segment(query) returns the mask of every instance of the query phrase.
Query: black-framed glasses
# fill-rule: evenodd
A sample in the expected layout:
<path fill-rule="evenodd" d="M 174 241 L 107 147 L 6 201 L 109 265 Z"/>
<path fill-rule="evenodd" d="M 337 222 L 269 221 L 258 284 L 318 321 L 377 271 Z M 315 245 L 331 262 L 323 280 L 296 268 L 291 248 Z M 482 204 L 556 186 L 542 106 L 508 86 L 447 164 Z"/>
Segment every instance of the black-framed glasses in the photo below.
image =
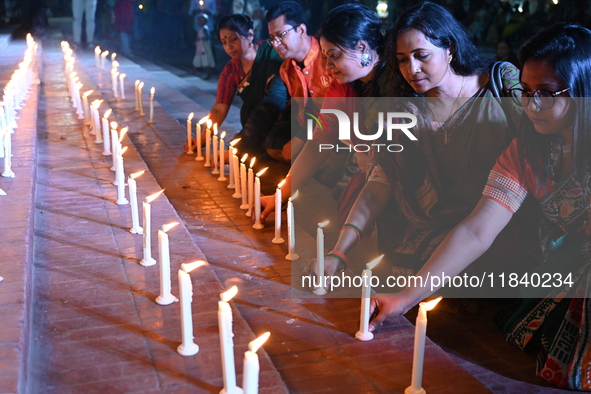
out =
<path fill-rule="evenodd" d="M 533 98 L 535 103 L 539 108 L 544 109 L 549 109 L 553 107 L 555 103 L 555 97 L 571 89 L 567 88 L 556 92 L 551 92 L 547 90 L 537 89 L 533 91 L 529 91 L 521 88 L 510 88 L 509 92 L 515 104 L 521 107 L 526 107 L 530 104 L 530 99 Z"/>
<path fill-rule="evenodd" d="M 273 45 L 276 40 L 279 43 L 281 43 L 284 38 L 286 34 L 292 30 L 293 30 L 298 26 L 295 26 L 291 28 L 276 35 L 270 35 L 270 38 L 266 41 L 271 45 Z"/>

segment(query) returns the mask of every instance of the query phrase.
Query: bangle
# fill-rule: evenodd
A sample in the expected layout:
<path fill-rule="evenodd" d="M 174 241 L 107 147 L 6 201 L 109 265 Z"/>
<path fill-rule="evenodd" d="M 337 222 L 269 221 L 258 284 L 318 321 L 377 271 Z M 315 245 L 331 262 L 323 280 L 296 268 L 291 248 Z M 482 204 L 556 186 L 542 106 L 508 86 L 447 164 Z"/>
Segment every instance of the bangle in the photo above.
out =
<path fill-rule="evenodd" d="M 342 253 L 338 251 L 334 250 L 332 250 L 326 255 L 324 256 L 330 256 L 336 258 L 339 262 L 338 274 L 339 273 L 343 272 L 347 269 L 348 265 L 348 258 Z"/>
<path fill-rule="evenodd" d="M 341 231 L 348 227 L 354 230 L 358 238 L 358 244 L 361 240 L 362 236 L 362 232 L 359 227 L 356 226 L 356 225 L 349 223 L 347 223 L 342 226 Z"/>

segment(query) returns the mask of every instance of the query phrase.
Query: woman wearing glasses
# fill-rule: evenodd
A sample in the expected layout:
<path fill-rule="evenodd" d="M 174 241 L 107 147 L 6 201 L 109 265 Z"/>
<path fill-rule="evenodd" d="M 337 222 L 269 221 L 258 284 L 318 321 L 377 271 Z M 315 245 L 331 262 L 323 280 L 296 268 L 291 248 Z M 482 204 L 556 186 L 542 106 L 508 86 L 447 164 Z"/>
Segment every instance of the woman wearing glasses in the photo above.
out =
<path fill-rule="evenodd" d="M 505 323 L 504 332 L 508 341 L 523 349 L 538 345 L 542 350 L 536 374 L 554 384 L 579 390 L 591 390 L 589 371 L 591 336 L 591 287 L 591 197 L 591 136 L 588 129 L 591 121 L 591 107 L 588 99 L 591 95 L 591 31 L 579 26 L 561 23 L 553 26 L 533 37 L 520 50 L 519 59 L 523 66 L 520 79 L 522 87 L 510 90 L 516 104 L 523 107 L 527 118 L 522 125 L 520 134 L 502 154 L 490 173 L 482 198 L 472 213 L 449 234 L 418 274 L 423 277 L 427 275 L 457 275 L 487 250 L 521 205 L 528 194 L 536 199 L 545 217 L 540 233 L 544 235 L 544 263 L 525 278 L 521 275 L 512 284 L 520 286 L 523 299 L 517 310 Z M 405 313 L 418 302 L 432 293 L 430 289 L 408 287 L 394 299 L 378 294 L 372 301 L 372 309 L 380 312 L 371 322 L 370 331 L 378 326 L 389 316 Z"/>

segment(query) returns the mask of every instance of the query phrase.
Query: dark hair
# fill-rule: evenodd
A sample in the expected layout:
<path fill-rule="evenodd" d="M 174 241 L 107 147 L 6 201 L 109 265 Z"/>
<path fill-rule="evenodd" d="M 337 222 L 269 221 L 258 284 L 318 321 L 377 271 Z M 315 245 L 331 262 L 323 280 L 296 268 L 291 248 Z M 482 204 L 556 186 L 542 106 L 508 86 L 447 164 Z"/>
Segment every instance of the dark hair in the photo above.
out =
<path fill-rule="evenodd" d="M 419 30 L 434 45 L 443 49 L 450 49 L 453 56 L 450 66 L 455 73 L 462 76 L 467 76 L 484 72 L 488 64 L 481 58 L 470 34 L 465 27 L 456 20 L 451 13 L 441 6 L 430 2 L 424 2 L 409 9 L 400 16 L 391 30 L 386 45 L 386 49 L 392 62 L 392 68 L 398 69 L 398 64 L 396 56 L 396 41 L 399 34 L 411 30 Z"/>
<path fill-rule="evenodd" d="M 266 21 L 269 22 L 281 16 L 284 16 L 285 24 L 295 27 L 304 24 L 308 29 L 307 23 L 307 19 L 304 11 L 300 4 L 294 1 L 282 1 L 274 6 L 267 12 L 266 17 Z"/>
<path fill-rule="evenodd" d="M 327 14 L 320 27 L 319 36 L 345 50 L 354 50 L 359 41 L 366 41 L 371 49 L 382 56 L 385 43 L 385 39 L 381 29 L 382 24 L 376 13 L 370 10 L 367 6 L 356 3 L 349 3 L 334 8 Z"/>
<path fill-rule="evenodd" d="M 233 15 L 226 16 L 220 19 L 217 26 L 217 30 L 218 38 L 221 30 L 226 29 L 233 31 L 240 35 L 247 38 L 249 34 L 249 30 L 253 29 L 253 22 L 251 18 L 247 15 L 241 14 L 231 14 Z"/>
<path fill-rule="evenodd" d="M 591 109 L 588 103 L 591 96 L 591 31 L 578 25 L 565 23 L 557 23 L 541 32 L 533 37 L 523 45 L 519 52 L 519 60 L 523 65 L 528 61 L 542 60 L 548 62 L 553 68 L 557 76 L 570 88 L 569 93 L 571 97 L 579 97 L 571 103 L 577 105 L 574 118 L 573 129 L 573 154 L 571 158 L 575 175 L 582 181 L 586 170 L 591 162 L 589 154 L 591 150 L 591 136 L 587 129 L 591 123 Z M 537 132 L 531 122 L 523 122 L 518 144 L 522 159 L 522 166 L 528 161 L 533 169 L 539 184 L 544 184 L 550 173 L 551 143 L 560 141 L 559 134 L 543 135 Z"/>

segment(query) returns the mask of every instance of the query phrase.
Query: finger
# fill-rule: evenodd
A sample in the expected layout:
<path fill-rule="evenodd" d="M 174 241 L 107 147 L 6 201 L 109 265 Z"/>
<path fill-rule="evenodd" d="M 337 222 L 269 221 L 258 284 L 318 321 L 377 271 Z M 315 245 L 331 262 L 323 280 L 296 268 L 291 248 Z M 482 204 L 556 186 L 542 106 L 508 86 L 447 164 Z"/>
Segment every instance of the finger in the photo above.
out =
<path fill-rule="evenodd" d="M 370 320 L 369 325 L 369 331 L 372 332 L 377 328 L 381 326 L 388 316 L 386 312 L 384 310 L 380 310 L 378 314 L 372 319 Z"/>

